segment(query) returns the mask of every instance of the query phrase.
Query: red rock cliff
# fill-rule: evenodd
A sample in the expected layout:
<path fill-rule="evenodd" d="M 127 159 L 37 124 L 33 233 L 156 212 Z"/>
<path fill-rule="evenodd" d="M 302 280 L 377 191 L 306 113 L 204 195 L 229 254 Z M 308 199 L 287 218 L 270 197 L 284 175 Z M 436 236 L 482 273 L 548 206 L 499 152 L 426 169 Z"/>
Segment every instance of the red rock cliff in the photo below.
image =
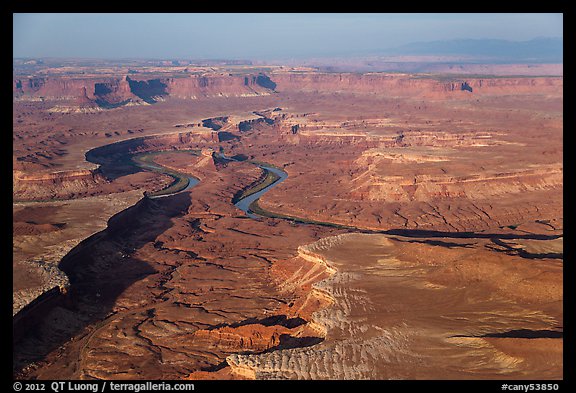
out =
<path fill-rule="evenodd" d="M 158 96 L 175 97 L 184 99 L 210 97 L 249 96 L 267 94 L 273 91 L 286 92 L 300 91 L 307 92 L 347 92 L 385 94 L 395 96 L 471 96 L 479 94 L 501 94 L 542 93 L 553 92 L 563 88 L 563 77 L 557 77 L 442 78 L 402 74 L 368 73 L 320 73 L 316 72 L 296 73 L 278 72 L 267 75 L 240 75 L 224 74 L 194 75 L 177 78 L 135 79 L 123 78 L 57 78 L 59 77 L 18 79 L 13 80 L 13 92 L 15 96 L 43 97 L 49 99 L 100 100 L 101 103 L 118 104 L 127 101 L 137 101 Z"/>
<path fill-rule="evenodd" d="M 409 75 L 374 73 L 361 74 L 352 73 L 274 73 L 269 76 L 277 85 L 277 91 L 353 92 L 368 93 L 378 93 L 403 96 L 407 95 L 448 94 L 466 95 L 470 93 L 477 94 L 491 94 L 556 91 L 563 88 L 563 77 L 517 77 L 495 78 L 448 78 L 438 79 Z"/>
<path fill-rule="evenodd" d="M 85 170 L 68 171 L 52 173 L 30 174 L 15 170 L 13 173 L 13 197 L 17 200 L 29 200 L 42 199 L 63 198 L 67 196 L 96 186 L 107 182 L 99 171 Z"/>
<path fill-rule="evenodd" d="M 244 96 L 265 94 L 269 92 L 267 88 L 260 86 L 257 82 L 257 77 L 253 75 L 242 76 L 224 75 L 210 75 L 208 76 L 194 76 L 187 78 L 172 78 L 165 80 L 167 87 L 167 91 L 170 96 L 181 98 L 195 98 L 215 96 Z"/>

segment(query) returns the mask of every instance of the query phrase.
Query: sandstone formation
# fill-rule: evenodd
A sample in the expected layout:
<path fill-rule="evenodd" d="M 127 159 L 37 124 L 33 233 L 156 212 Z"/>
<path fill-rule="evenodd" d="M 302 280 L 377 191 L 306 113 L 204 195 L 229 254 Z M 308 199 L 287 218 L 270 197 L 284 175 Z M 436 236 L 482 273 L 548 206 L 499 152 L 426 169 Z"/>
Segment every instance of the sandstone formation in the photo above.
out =
<path fill-rule="evenodd" d="M 56 288 L 60 291 L 66 289 L 69 284 L 68 278 L 58 267 L 59 261 L 84 239 L 106 228 L 107 222 L 110 217 L 134 204 L 142 195 L 140 191 L 135 190 L 127 192 L 78 199 L 72 204 L 68 201 L 53 201 L 40 204 L 19 202 L 13 205 L 13 314 L 17 313 L 39 296 Z"/>
<path fill-rule="evenodd" d="M 537 89 L 540 93 L 561 91 L 563 84 L 562 77 L 508 77 L 481 79 L 477 78 L 462 79 L 449 77 L 444 80 L 432 77 L 378 73 L 359 74 L 355 73 L 297 73 L 274 71 L 268 75 L 264 74 L 253 75 L 209 74 L 175 78 L 162 78 L 138 80 L 127 76 L 123 78 L 93 79 L 53 78 L 39 77 L 24 79 L 14 79 L 13 84 L 13 93 L 16 98 L 23 100 L 39 97 L 45 100 L 74 100 L 79 107 L 92 107 L 95 102 L 101 107 L 110 108 L 127 104 L 152 103 L 167 97 L 186 99 L 194 99 L 212 97 L 242 97 L 266 95 L 276 92 L 306 91 L 315 92 L 345 92 L 378 94 L 385 93 L 390 96 L 414 96 L 446 98 L 451 97 L 465 97 L 468 92 L 476 95 L 493 94 L 523 94 L 530 93 Z"/>
<path fill-rule="evenodd" d="M 369 73 L 268 70 L 211 67 L 195 73 L 183 72 L 75 75 L 13 76 L 13 191 L 14 205 L 13 234 L 15 314 L 14 375 L 26 379 L 327 379 L 562 379 L 563 145 L 563 77 L 475 77 Z M 253 208 L 265 216 L 254 220 L 233 205 L 234 198 L 266 178 L 262 162 L 284 170 L 289 177 L 262 196 Z M 159 199 L 144 194 L 168 188 L 175 180 L 174 172 L 201 180 L 192 188 Z M 148 168 L 136 164 L 137 157 L 145 157 Z M 63 283 L 67 291 L 51 291 Z"/>
<path fill-rule="evenodd" d="M 314 321 L 325 328 L 325 341 L 309 348 L 287 349 L 261 354 L 232 355 L 227 359 L 233 373 L 255 379 L 462 379 L 503 379 L 532 378 L 534 373 L 549 378 L 562 378 L 562 345 L 560 341 L 562 290 L 560 285 L 561 265 L 543 261 L 530 267 L 519 267 L 526 263 L 516 258 L 497 256 L 476 247 L 464 262 L 457 247 L 468 247 L 479 240 L 466 239 L 466 243 L 454 243 L 453 247 L 421 244 L 409 248 L 409 254 L 403 254 L 407 239 L 385 237 L 381 235 L 337 235 L 300 248 L 302 252 L 331 269 L 332 276 L 315 284 L 315 289 L 332 299 L 331 305 L 313 314 Z M 526 277 L 539 277 L 528 286 L 522 284 Z M 546 364 L 532 359 L 541 356 L 547 359 Z M 494 281 L 495 275 L 502 276 L 502 280 Z"/>
<path fill-rule="evenodd" d="M 128 76 L 124 78 L 89 78 L 61 78 L 39 77 L 24 79 L 15 79 L 13 85 L 13 92 L 16 98 L 24 100 L 39 97 L 45 100 L 76 100 L 77 104 L 86 106 L 96 102 L 99 106 L 109 108 L 129 103 L 154 102 L 165 96 L 184 99 L 193 99 L 209 97 L 221 97 L 238 96 L 243 97 L 270 94 L 273 85 L 267 84 L 269 77 L 262 75 L 235 76 L 218 74 L 214 75 L 194 75 L 184 78 L 163 78 L 139 80 Z"/>

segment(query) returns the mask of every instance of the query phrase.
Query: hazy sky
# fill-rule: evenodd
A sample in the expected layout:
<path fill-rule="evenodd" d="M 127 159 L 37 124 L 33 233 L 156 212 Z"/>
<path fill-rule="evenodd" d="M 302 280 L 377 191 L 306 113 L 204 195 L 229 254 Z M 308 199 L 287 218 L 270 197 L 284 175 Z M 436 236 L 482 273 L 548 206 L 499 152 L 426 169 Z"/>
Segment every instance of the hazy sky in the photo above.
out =
<path fill-rule="evenodd" d="M 522 41 L 538 37 L 563 37 L 563 14 L 455 14 L 345 14 L 341 13 L 325 14 L 237 13 L 161 14 L 24 14 L 13 14 L 13 57 L 73 57 L 108 58 L 269 59 L 329 55 L 354 51 L 364 51 L 389 48 L 411 42 L 467 38 L 493 38 Z"/>

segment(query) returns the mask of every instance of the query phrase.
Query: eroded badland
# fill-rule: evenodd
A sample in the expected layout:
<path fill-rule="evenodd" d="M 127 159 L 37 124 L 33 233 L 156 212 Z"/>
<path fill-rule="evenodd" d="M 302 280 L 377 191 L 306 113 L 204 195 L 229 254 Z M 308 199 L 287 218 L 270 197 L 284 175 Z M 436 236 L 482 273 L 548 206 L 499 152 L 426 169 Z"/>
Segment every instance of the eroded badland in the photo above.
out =
<path fill-rule="evenodd" d="M 371 73 L 322 73 L 308 68 L 223 66 L 132 70 L 117 68 L 72 70 L 55 68 L 35 76 L 15 74 L 13 84 L 13 201 L 14 376 L 30 379 L 562 379 L 563 163 L 563 80 L 561 76 L 494 76 L 472 77 Z M 256 219 L 233 205 L 256 187 L 273 183 L 252 207 Z M 288 177 L 276 185 L 257 164 L 280 168 Z M 187 176 L 200 181 L 182 192 Z"/>

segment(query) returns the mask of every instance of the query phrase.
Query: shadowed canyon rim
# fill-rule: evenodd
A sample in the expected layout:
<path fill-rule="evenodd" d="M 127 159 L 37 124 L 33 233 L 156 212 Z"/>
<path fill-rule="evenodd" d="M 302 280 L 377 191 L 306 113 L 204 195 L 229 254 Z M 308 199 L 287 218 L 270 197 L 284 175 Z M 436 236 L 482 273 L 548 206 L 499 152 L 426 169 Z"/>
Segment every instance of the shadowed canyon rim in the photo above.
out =
<path fill-rule="evenodd" d="M 240 65 L 181 66 L 105 65 L 96 66 L 47 66 L 32 75 L 16 66 L 13 79 L 13 375 L 27 379 L 563 379 L 563 329 L 563 76 L 323 72 L 311 67 Z"/>

